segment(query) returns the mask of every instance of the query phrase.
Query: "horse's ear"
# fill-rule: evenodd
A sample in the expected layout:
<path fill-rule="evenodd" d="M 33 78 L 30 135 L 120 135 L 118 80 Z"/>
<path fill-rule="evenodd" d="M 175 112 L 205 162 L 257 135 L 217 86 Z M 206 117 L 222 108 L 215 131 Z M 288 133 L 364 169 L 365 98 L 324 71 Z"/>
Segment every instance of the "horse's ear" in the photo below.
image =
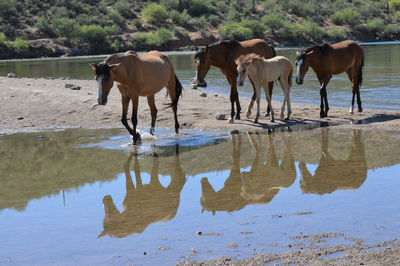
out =
<path fill-rule="evenodd" d="M 204 51 L 205 51 L 206 54 L 208 51 L 208 43 L 205 47 Z"/>
<path fill-rule="evenodd" d="M 301 54 L 300 50 L 297 50 L 296 52 L 296 56 L 299 56 Z"/>
<path fill-rule="evenodd" d="M 98 236 L 97 238 L 100 238 L 108 234 L 104 231 L 106 230 L 103 230 Z"/>
<path fill-rule="evenodd" d="M 91 69 L 96 70 L 97 66 L 97 64 L 95 63 L 87 63 L 93 68 Z"/>

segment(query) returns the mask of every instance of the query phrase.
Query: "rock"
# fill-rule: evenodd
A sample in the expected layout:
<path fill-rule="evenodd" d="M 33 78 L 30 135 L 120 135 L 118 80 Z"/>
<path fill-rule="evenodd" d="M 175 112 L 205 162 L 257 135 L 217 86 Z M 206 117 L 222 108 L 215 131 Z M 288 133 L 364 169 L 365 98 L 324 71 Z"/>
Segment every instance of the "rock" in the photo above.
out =
<path fill-rule="evenodd" d="M 200 97 L 207 97 L 207 94 L 204 92 L 203 91 L 200 95 Z"/>
<path fill-rule="evenodd" d="M 70 88 L 74 86 L 75 85 L 71 84 L 67 83 L 69 84 L 65 84 L 65 88 Z"/>
<path fill-rule="evenodd" d="M 217 114 L 216 112 L 215 118 L 218 120 L 224 120 L 225 118 L 225 114 L 218 112 Z"/>
<path fill-rule="evenodd" d="M 17 77 L 15 73 L 8 73 L 7 77 L 10 78 L 16 78 Z"/>
<path fill-rule="evenodd" d="M 202 235 L 202 233 L 203 232 L 199 231 L 198 230 L 197 235 Z"/>
<path fill-rule="evenodd" d="M 74 86 L 69 89 L 74 90 L 79 90 L 82 88 L 79 86 L 74 85 Z"/>
<path fill-rule="evenodd" d="M 23 120 L 25 118 L 23 117 L 18 117 L 17 120 Z"/>

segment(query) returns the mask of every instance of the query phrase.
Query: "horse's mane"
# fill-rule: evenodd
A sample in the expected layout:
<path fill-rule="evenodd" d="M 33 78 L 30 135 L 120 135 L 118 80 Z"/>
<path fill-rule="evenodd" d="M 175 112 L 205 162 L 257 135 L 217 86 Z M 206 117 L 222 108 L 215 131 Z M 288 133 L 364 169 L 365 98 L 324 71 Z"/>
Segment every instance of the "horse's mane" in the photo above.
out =
<path fill-rule="evenodd" d="M 329 49 L 330 45 L 327 43 L 325 43 L 321 45 L 315 45 L 311 47 L 305 49 L 303 52 L 306 53 L 310 52 L 318 48 L 321 49 L 322 53 L 324 53 Z"/>
<path fill-rule="evenodd" d="M 217 43 L 217 44 L 225 46 L 229 48 L 235 48 L 240 47 L 240 43 L 238 41 L 234 40 L 222 40 Z"/>
<path fill-rule="evenodd" d="M 137 53 L 133 51 L 126 51 L 128 52 L 113 54 L 108 56 L 105 60 L 106 63 L 109 63 L 121 60 L 124 56 L 131 55 L 137 55 Z"/>
<path fill-rule="evenodd" d="M 261 60 L 266 59 L 263 56 L 253 53 L 250 54 L 242 55 L 237 58 L 236 60 L 236 64 L 239 65 L 246 64 L 252 60 Z"/>

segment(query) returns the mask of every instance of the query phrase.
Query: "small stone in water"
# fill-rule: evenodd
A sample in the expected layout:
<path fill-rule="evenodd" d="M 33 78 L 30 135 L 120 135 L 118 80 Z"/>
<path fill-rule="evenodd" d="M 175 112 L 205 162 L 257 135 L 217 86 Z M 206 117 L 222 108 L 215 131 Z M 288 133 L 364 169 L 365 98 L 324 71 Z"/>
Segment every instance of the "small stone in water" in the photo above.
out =
<path fill-rule="evenodd" d="M 198 230 L 197 235 L 202 235 L 202 233 L 203 232 L 199 231 Z"/>
<path fill-rule="evenodd" d="M 204 92 L 203 91 L 200 95 L 200 97 L 207 97 L 207 94 Z"/>

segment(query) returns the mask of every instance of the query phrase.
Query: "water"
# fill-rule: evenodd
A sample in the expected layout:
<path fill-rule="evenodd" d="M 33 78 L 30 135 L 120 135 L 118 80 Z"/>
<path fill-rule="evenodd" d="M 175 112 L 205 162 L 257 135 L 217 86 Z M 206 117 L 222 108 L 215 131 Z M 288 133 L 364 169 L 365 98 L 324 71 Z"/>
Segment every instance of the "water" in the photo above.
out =
<path fill-rule="evenodd" d="M 121 129 L 95 130 L 76 129 L 56 132 L 0 136 L 0 261 L 13 265 L 66 265 L 77 264 L 82 265 L 173 264 L 186 259 L 207 259 L 221 256 L 246 257 L 258 252 L 280 252 L 297 249 L 296 243 L 302 242 L 296 236 L 323 233 L 334 233 L 339 236 L 327 239 L 330 244 L 351 243 L 348 237 L 361 238 L 370 243 L 400 238 L 399 224 L 400 218 L 399 202 L 400 140 L 398 132 L 346 130 L 333 127 L 315 128 L 308 131 L 296 126 L 290 130 L 246 135 L 215 134 L 210 132 L 183 131 L 178 138 L 171 130 L 158 130 L 155 140 L 147 140 L 137 147 L 125 146 L 130 137 Z"/>
<path fill-rule="evenodd" d="M 399 91 L 400 85 L 400 67 L 398 63 L 400 60 L 400 44 L 396 42 L 388 44 L 370 43 L 363 44 L 363 48 L 365 52 L 365 63 L 363 75 L 364 82 L 362 86 L 361 93 L 364 108 L 377 109 L 387 109 L 400 110 L 400 95 Z M 29 77 L 36 78 L 51 77 L 58 78 L 67 77 L 75 79 L 93 79 L 93 71 L 86 63 L 102 61 L 104 57 L 97 57 L 95 58 L 89 58 L 23 61 L 8 62 L 0 62 L 0 75 L 6 76 L 10 71 L 21 77 Z M 318 105 L 320 101 L 319 90 L 319 83 L 311 68 L 305 78 L 305 83 L 302 85 L 298 85 L 293 82 L 293 87 L 291 91 L 291 99 L 295 102 L 307 103 Z M 335 76 L 328 85 L 328 95 L 330 106 L 349 107 L 351 102 L 351 84 L 345 73 Z M 195 75 L 195 67 L 193 61 L 193 55 L 188 54 L 178 55 L 171 54 L 170 57 L 176 69 L 177 75 L 184 86 L 190 86 L 191 81 Z M 225 78 L 218 68 L 212 67 L 207 75 L 206 80 L 209 86 L 205 90 L 219 93 L 230 94 L 230 88 Z M 286 56 L 294 63 L 296 49 L 284 49 L 278 50 L 276 54 Z M 252 88 L 247 80 L 244 87 L 239 88 L 241 97 L 251 97 L 252 93 Z M 283 94 L 280 88 L 274 90 L 273 100 L 283 101 Z"/>

